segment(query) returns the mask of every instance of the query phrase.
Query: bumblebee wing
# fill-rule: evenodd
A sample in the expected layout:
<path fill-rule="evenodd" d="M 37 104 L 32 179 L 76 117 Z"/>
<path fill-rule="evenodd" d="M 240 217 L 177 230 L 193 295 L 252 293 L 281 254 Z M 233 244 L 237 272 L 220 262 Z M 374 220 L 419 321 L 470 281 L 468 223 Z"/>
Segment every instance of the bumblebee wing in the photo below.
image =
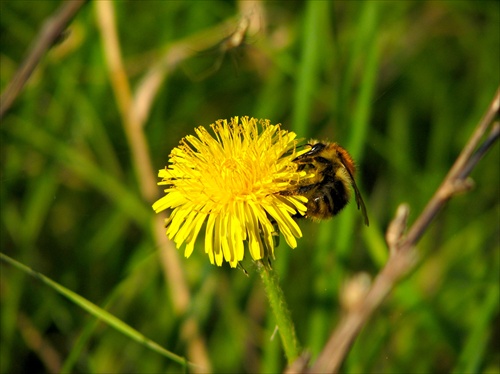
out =
<path fill-rule="evenodd" d="M 352 183 L 352 185 L 354 189 L 355 193 L 355 197 L 358 209 L 361 209 L 362 214 L 364 218 L 364 222 L 366 226 L 369 226 L 369 221 L 367 212 L 366 207 L 363 200 L 360 192 L 354 180 L 351 175 Z"/>
<path fill-rule="evenodd" d="M 355 197 L 358 209 L 358 210 L 361 209 L 361 212 L 364 218 L 364 222 L 366 226 L 369 226 L 369 221 L 367 212 L 366 207 L 363 200 L 360 192 L 356 184 L 354 177 L 351 173 L 348 167 L 346 166 L 344 158 L 340 155 L 339 154 L 342 164 L 347 171 L 351 179 L 351 184 L 355 192 Z"/>

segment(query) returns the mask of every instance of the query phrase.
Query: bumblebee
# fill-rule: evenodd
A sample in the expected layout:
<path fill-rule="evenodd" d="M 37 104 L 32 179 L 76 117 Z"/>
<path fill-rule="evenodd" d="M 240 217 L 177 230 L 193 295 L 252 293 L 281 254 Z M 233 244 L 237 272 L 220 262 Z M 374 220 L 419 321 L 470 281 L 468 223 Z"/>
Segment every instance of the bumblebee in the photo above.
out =
<path fill-rule="evenodd" d="M 351 185 L 354 191 L 356 202 L 364 218 L 364 222 L 368 227 L 369 221 L 365 205 L 354 179 L 356 169 L 354 161 L 347 151 L 337 143 L 321 142 L 312 139 L 308 145 L 312 148 L 292 161 L 298 164 L 298 170 L 313 174 L 313 177 L 301 179 L 296 186 L 292 186 L 290 190 L 284 191 L 283 195 L 300 195 L 308 198 L 306 217 L 315 220 L 328 219 L 338 214 L 349 202 L 351 195 Z"/>

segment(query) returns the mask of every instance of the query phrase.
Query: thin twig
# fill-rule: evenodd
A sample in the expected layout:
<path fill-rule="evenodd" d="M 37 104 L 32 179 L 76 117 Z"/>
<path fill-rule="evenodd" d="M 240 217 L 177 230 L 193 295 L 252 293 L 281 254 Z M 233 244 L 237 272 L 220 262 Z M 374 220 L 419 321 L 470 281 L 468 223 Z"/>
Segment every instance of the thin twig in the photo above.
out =
<path fill-rule="evenodd" d="M 209 29 L 204 29 L 198 33 L 177 41 L 169 45 L 164 54 L 152 65 L 139 83 L 135 93 L 131 111 L 131 116 L 138 122 L 141 127 L 145 125 L 155 98 L 166 76 L 183 62 L 195 56 L 201 51 L 208 49 L 221 42 L 221 36 L 237 22 L 237 18 L 232 17 Z M 264 17 L 262 8 L 257 4 L 244 1 L 245 5 L 252 5 L 247 12 L 242 12 L 243 19 L 248 19 L 249 24 L 248 28 L 255 29 L 255 25 L 261 23 Z"/>
<path fill-rule="evenodd" d="M 487 138 L 478 149 L 471 157 L 466 164 L 462 170 L 462 173 L 459 174 L 459 178 L 465 179 L 467 175 L 469 175 L 472 170 L 479 161 L 485 154 L 494 143 L 498 140 L 500 133 L 500 124 L 498 121 L 494 123 L 492 128 Z"/>
<path fill-rule="evenodd" d="M 156 62 L 152 65 L 138 84 L 131 109 L 133 118 L 142 126 L 144 126 L 149 116 L 152 105 L 165 78 L 169 73 L 173 71 L 184 61 L 196 55 L 198 51 L 203 50 L 213 45 L 219 41 L 221 36 L 231 23 L 223 21 L 221 24 L 214 27 L 209 30 L 203 30 L 199 33 L 177 41 L 168 46 L 164 54 L 158 58 Z"/>
<path fill-rule="evenodd" d="M 9 84 L 1 96 L 0 101 L 0 119 L 2 119 L 17 97 L 20 93 L 35 68 L 48 49 L 50 49 L 70 22 L 87 0 L 74 0 L 70 1 L 65 1 L 52 16 L 45 21 L 27 56 L 17 71 Z"/>
<path fill-rule="evenodd" d="M 308 373 L 334 373 L 338 371 L 353 341 L 362 327 L 391 290 L 401 278 L 414 268 L 417 262 L 417 254 L 415 246 L 433 219 L 451 197 L 469 187 L 467 178 L 473 168 L 488 149 L 499 139 L 499 124 L 493 122 L 498 115 L 500 104 L 500 86 L 493 100 L 482 120 L 478 124 L 475 131 L 450 170 L 441 185 L 410 229 L 406 237 L 402 236 L 406 224 L 407 208 L 399 208 L 396 216 L 390 225 L 386 237 L 390 250 L 389 260 L 374 281 L 364 300 L 355 308 L 348 310 L 329 340 L 315 363 Z M 479 147 L 479 143 L 491 125 L 492 129 L 485 141 Z"/>
<path fill-rule="evenodd" d="M 500 89 L 499 87 L 494 98 L 487 111 L 477 126 L 475 131 L 457 159 L 433 197 L 424 210 L 412 226 L 408 233 L 406 240 L 408 243 L 407 247 L 413 246 L 419 240 L 434 217 L 444 205 L 444 203 L 456 193 L 455 188 L 457 188 L 457 182 L 461 180 L 465 180 L 465 176 L 459 178 L 466 164 L 472 156 L 481 139 L 485 134 L 495 118 L 498 114 L 500 105 Z"/>

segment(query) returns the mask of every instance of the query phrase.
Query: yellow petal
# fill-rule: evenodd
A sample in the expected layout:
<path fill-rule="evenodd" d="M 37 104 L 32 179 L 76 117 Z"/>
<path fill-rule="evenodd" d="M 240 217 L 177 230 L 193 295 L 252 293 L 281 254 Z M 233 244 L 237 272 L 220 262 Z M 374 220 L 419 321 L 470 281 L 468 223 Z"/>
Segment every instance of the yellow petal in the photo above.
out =
<path fill-rule="evenodd" d="M 187 246 L 186 244 L 185 254 L 184 254 L 186 258 L 190 257 L 193 251 L 195 242 L 201 228 L 207 216 L 207 214 L 202 213 L 198 213 L 195 218 L 193 223 L 194 227 L 191 230 L 187 239 Z"/>

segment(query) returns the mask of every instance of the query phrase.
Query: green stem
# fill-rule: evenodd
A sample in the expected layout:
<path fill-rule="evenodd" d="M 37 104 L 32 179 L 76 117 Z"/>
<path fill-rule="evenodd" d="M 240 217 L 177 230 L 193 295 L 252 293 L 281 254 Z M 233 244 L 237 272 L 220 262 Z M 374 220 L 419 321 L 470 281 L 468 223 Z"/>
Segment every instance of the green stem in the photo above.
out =
<path fill-rule="evenodd" d="M 286 356 L 289 364 L 293 363 L 298 357 L 300 353 L 300 347 L 296 336 L 295 329 L 283 292 L 279 285 L 279 281 L 277 275 L 269 266 L 265 266 L 263 262 L 259 261 L 257 264 L 257 268 L 263 282 L 269 302 L 277 323 L 278 329 Z"/>

